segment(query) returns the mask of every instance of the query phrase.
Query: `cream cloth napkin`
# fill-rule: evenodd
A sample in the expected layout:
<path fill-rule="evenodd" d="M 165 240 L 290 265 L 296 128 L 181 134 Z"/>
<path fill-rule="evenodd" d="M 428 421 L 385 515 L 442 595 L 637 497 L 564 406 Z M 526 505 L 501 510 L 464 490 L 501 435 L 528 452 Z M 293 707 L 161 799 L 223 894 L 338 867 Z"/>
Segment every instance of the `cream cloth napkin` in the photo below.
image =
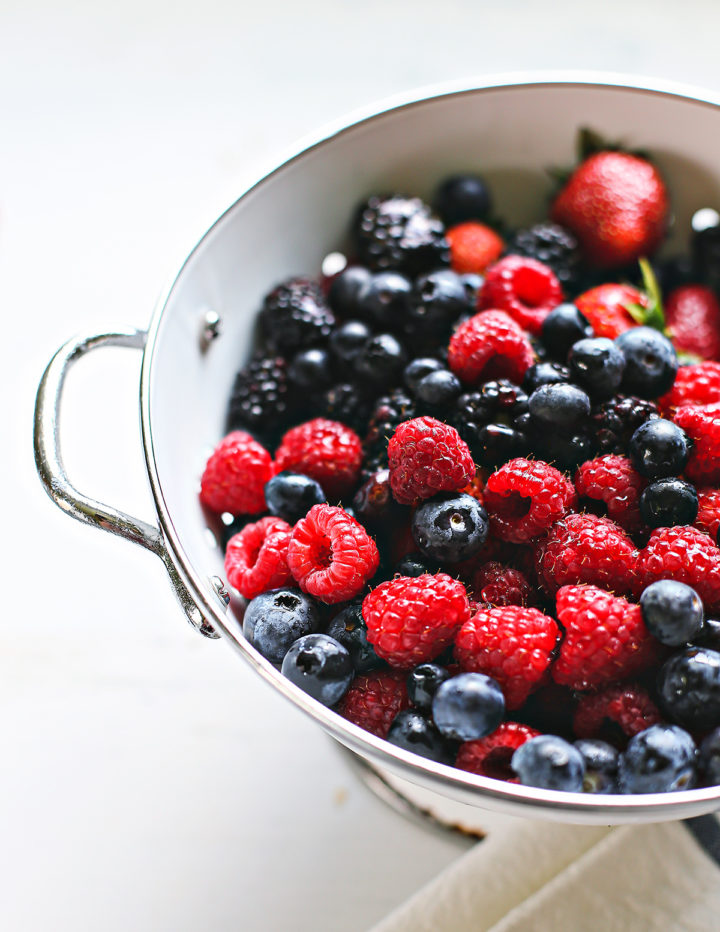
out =
<path fill-rule="evenodd" d="M 505 826 L 496 823 L 487 837 L 373 928 L 372 932 L 565 932 L 592 930 L 609 932 L 713 932 L 720 929 L 720 825 L 714 816 L 703 816 L 690 821 L 641 826 L 589 827 L 512 819 Z"/>

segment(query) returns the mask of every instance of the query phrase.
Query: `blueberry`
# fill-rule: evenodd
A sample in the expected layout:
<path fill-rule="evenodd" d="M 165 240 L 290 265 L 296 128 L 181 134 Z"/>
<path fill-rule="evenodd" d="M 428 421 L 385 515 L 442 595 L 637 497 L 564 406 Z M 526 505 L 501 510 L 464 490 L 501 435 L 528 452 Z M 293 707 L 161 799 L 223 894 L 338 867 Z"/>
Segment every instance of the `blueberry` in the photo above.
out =
<path fill-rule="evenodd" d="M 393 271 L 384 271 L 371 276 L 358 298 L 358 305 L 361 317 L 372 320 L 385 328 L 397 330 L 402 328 L 407 318 L 412 283 L 405 276 Z"/>
<path fill-rule="evenodd" d="M 413 539 L 422 553 L 441 562 L 456 563 L 468 558 L 476 553 L 487 539 L 489 524 L 487 512 L 473 496 L 463 493 L 444 493 L 424 502 L 414 511 L 411 527 Z"/>
<path fill-rule="evenodd" d="M 358 601 L 347 606 L 334 617 L 327 629 L 327 635 L 337 641 L 344 646 L 350 655 L 354 668 L 359 673 L 366 673 L 382 665 L 372 645 L 367 640 L 367 627 L 361 612 L 362 605 Z"/>
<path fill-rule="evenodd" d="M 415 710 L 404 710 L 399 713 L 392 722 L 387 737 L 388 742 L 399 747 L 440 763 L 452 764 L 452 753 L 448 744 L 432 722 L 420 712 Z"/>
<path fill-rule="evenodd" d="M 673 386 L 678 367 L 677 355 L 671 341 L 657 330 L 649 327 L 642 326 L 633 328 L 619 335 L 615 340 L 615 344 L 625 358 L 625 366 L 621 387 L 624 392 L 648 399 L 654 399 L 666 393 Z"/>
<path fill-rule="evenodd" d="M 585 769 L 584 758 L 574 746 L 558 736 L 552 735 L 542 735 L 531 739 L 519 747 L 512 756 L 511 766 L 522 784 L 547 789 L 574 792 L 582 792 Z"/>
<path fill-rule="evenodd" d="M 625 367 L 625 358 L 613 341 L 606 338 L 585 338 L 572 345 L 568 357 L 568 364 L 573 378 L 593 396 L 603 398 L 613 395 L 621 384 Z"/>
<path fill-rule="evenodd" d="M 698 759 L 699 767 L 705 782 L 709 785 L 716 785 L 720 784 L 720 727 L 714 729 L 704 738 L 700 746 Z"/>
<path fill-rule="evenodd" d="M 676 791 L 691 788 L 695 784 L 697 750 L 691 736 L 684 730 L 675 726 L 655 725 L 632 737 L 625 751 L 620 757 L 618 768 L 618 782 L 622 793 L 658 793 Z"/>
<path fill-rule="evenodd" d="M 317 631 L 320 620 L 317 606 L 310 597 L 296 589 L 278 589 L 260 594 L 247 605 L 243 620 L 243 633 L 250 643 L 265 657 L 274 663 L 281 663 L 290 646 L 300 637 Z"/>
<path fill-rule="evenodd" d="M 617 784 L 617 770 L 619 754 L 616 748 L 604 741 L 597 739 L 582 739 L 574 742 L 574 746 L 582 755 L 585 765 L 585 774 L 583 784 L 583 791 L 587 793 L 602 794 L 610 794 L 619 792 Z"/>
<path fill-rule="evenodd" d="M 364 346 L 372 334 L 367 324 L 359 320 L 348 320 L 333 331 L 329 339 L 329 346 L 331 351 L 340 363 L 351 363 Z"/>
<path fill-rule="evenodd" d="M 554 463 L 558 468 L 567 469 L 573 468 L 594 457 L 595 441 L 586 427 L 582 426 L 579 429 L 562 432 L 545 430 L 536 434 L 535 439 L 537 451 L 546 462 Z"/>
<path fill-rule="evenodd" d="M 543 427 L 554 428 L 561 430 L 576 426 L 589 416 L 591 408 L 589 396 L 575 385 L 562 383 L 542 385 L 531 394 L 528 403 L 530 415 L 535 422 Z"/>
<path fill-rule="evenodd" d="M 439 359 L 428 357 L 419 357 L 412 360 L 406 367 L 403 374 L 403 378 L 406 385 L 410 390 L 414 394 L 420 382 L 428 375 L 434 372 L 441 371 L 446 371 L 446 368 Z"/>
<path fill-rule="evenodd" d="M 460 276 L 464 284 L 470 305 L 473 308 L 477 307 L 477 301 L 479 293 L 483 286 L 485 280 L 483 276 L 475 273 L 465 273 Z"/>
<path fill-rule="evenodd" d="M 491 196 L 487 185 L 482 177 L 474 174 L 462 174 L 452 176 L 446 179 L 437 189 L 434 201 L 435 208 L 447 226 L 451 226 L 469 220 L 481 220 L 487 216 L 491 209 Z"/>
<path fill-rule="evenodd" d="M 383 522 L 387 522 L 401 512 L 401 507 L 396 503 L 391 491 L 389 469 L 382 469 L 371 475 L 355 494 L 352 504 L 356 514 L 361 523 L 371 526 Z"/>
<path fill-rule="evenodd" d="M 652 528 L 693 524 L 697 516 L 699 505 L 697 491 L 692 485 L 678 478 L 664 478 L 656 481 L 647 486 L 640 498 L 640 513 L 645 524 Z"/>
<path fill-rule="evenodd" d="M 516 428 L 500 423 L 491 423 L 480 428 L 470 444 L 476 462 L 484 466 L 498 466 L 513 458 L 521 455 L 527 451 L 528 442 L 526 434 Z"/>
<path fill-rule="evenodd" d="M 359 312 L 358 300 L 362 291 L 369 281 L 372 274 L 366 268 L 358 266 L 350 266 L 333 279 L 328 294 L 328 302 L 333 311 L 342 317 L 349 318 L 357 316 Z"/>
<path fill-rule="evenodd" d="M 505 703 L 502 691 L 498 683 L 490 677 L 477 673 L 463 673 L 445 681 L 438 688 L 432 701 L 432 713 L 436 726 L 445 737 L 462 741 L 474 740 L 491 734 L 502 722 L 505 711 Z"/>
<path fill-rule="evenodd" d="M 450 270 L 438 270 L 417 279 L 413 287 L 408 314 L 408 321 L 413 329 L 422 331 L 423 336 L 433 335 L 438 336 L 446 334 L 461 315 L 474 310 L 467 286 L 460 275 Z"/>
<path fill-rule="evenodd" d="M 554 358 L 564 362 L 567 358 L 569 350 L 578 341 L 594 337 L 593 328 L 587 319 L 574 304 L 564 303 L 553 309 L 543 321 L 541 334 L 543 342 L 549 354 Z"/>
<path fill-rule="evenodd" d="M 354 359 L 354 367 L 359 376 L 379 389 L 391 385 L 399 380 L 406 363 L 406 356 L 404 348 L 394 336 L 388 333 L 383 333 L 372 337 L 367 342 Z"/>
<path fill-rule="evenodd" d="M 640 598 L 642 616 L 648 631 L 662 643 L 671 646 L 680 646 L 694 640 L 702 630 L 704 613 L 703 604 L 695 590 L 683 583 L 667 579 L 653 583 L 644 590 Z"/>
<path fill-rule="evenodd" d="M 707 647 L 720 652 L 720 620 L 706 618 L 699 633 L 693 640 L 693 645 Z"/>
<path fill-rule="evenodd" d="M 662 418 L 655 418 L 647 421 L 635 430 L 630 440 L 629 454 L 635 468 L 641 475 L 654 479 L 676 476 L 685 468 L 689 455 L 689 443 L 684 431 L 672 422 Z"/>
<path fill-rule="evenodd" d="M 326 706 L 334 706 L 346 693 L 354 677 L 354 671 L 350 654 L 342 644 L 325 634 L 308 634 L 295 641 L 287 652 L 282 662 L 281 671 L 289 680 Z"/>
<path fill-rule="evenodd" d="M 417 577 L 428 573 L 435 574 L 438 569 L 436 561 L 432 560 L 423 554 L 417 553 L 411 553 L 402 558 L 395 566 L 395 573 L 407 577 Z"/>
<path fill-rule="evenodd" d="M 658 691 L 662 706 L 669 717 L 680 725 L 694 731 L 702 731 L 720 725 L 720 653 L 709 648 L 691 647 L 672 656 L 661 667 L 658 676 Z"/>
<path fill-rule="evenodd" d="M 268 509 L 271 515 L 281 518 L 290 524 L 294 524 L 306 515 L 310 508 L 317 504 L 322 504 L 328 501 L 319 483 L 315 480 L 305 475 L 284 470 L 269 480 L 265 487 L 265 497 Z"/>
<path fill-rule="evenodd" d="M 441 369 L 424 376 L 417 385 L 415 394 L 419 402 L 435 413 L 447 408 L 456 401 L 462 391 L 462 386 L 458 378 L 451 372 L 445 369 Z"/>
<path fill-rule="evenodd" d="M 435 663 L 424 663 L 413 669 L 408 676 L 407 681 L 408 696 L 413 706 L 427 712 L 431 710 L 434 695 L 441 684 L 451 677 L 447 669 Z"/>
<path fill-rule="evenodd" d="M 314 390 L 328 386 L 332 380 L 332 373 L 330 363 L 330 355 L 327 350 L 320 348 L 311 348 L 299 352 L 293 358 L 288 368 L 288 379 L 297 387 Z"/>
<path fill-rule="evenodd" d="M 557 383 L 570 382 L 571 378 L 568 367 L 559 363 L 558 362 L 539 362 L 530 367 L 526 372 L 522 382 L 523 389 L 530 394 L 543 385 Z"/>

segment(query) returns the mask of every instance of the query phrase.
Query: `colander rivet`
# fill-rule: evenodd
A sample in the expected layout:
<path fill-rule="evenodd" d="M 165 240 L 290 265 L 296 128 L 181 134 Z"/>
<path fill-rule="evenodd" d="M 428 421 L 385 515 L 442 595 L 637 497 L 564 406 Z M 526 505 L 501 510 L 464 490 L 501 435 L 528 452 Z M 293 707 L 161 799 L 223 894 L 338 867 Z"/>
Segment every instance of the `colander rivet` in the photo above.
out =
<path fill-rule="evenodd" d="M 218 313 L 211 309 L 209 309 L 204 312 L 202 319 L 202 324 L 200 336 L 200 347 L 202 352 L 206 352 L 211 343 L 220 335 L 221 329 L 221 319 Z"/>
<path fill-rule="evenodd" d="M 226 607 L 229 605 L 230 600 L 230 596 L 222 579 L 217 576 L 213 576 L 209 579 L 214 590 Z"/>

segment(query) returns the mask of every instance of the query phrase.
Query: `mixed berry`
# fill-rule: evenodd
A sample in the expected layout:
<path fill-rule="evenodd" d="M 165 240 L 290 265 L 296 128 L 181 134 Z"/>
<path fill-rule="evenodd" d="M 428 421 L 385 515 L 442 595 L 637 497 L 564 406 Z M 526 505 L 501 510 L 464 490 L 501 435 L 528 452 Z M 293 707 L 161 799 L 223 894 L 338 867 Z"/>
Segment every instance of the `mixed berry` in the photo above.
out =
<path fill-rule="evenodd" d="M 301 276 L 277 285 L 263 301 L 254 356 L 237 374 L 228 408 L 226 435 L 206 463 L 199 499 L 222 529 L 227 582 L 247 601 L 242 623 L 246 639 L 295 684 L 354 724 L 417 755 L 487 777 L 551 789 L 592 793 L 652 793 L 720 783 L 720 421 L 720 214 L 705 208 L 694 217 L 688 256 L 657 259 L 670 217 L 666 181 L 646 157 L 602 147 L 584 157 L 554 197 L 547 216 L 526 229 L 510 230 L 496 218 L 490 189 L 479 175 L 455 175 L 440 184 L 431 205 L 406 194 L 372 195 L 357 209 L 351 223 L 354 252 L 341 272 L 316 280 Z"/>

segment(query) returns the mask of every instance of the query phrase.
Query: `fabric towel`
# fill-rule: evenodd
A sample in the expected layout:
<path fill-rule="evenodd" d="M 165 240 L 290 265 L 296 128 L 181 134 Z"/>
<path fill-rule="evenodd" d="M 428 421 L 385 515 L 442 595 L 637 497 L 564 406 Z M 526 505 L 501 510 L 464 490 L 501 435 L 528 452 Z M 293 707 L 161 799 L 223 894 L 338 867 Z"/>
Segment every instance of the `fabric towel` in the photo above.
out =
<path fill-rule="evenodd" d="M 715 816 L 704 816 L 687 821 L 639 826 L 587 827 L 509 818 L 506 825 L 494 818 L 493 826 L 482 841 L 373 928 L 372 932 L 540 932 L 580 932 L 587 929 L 608 932 L 706 932 L 720 929 L 720 825 Z"/>

